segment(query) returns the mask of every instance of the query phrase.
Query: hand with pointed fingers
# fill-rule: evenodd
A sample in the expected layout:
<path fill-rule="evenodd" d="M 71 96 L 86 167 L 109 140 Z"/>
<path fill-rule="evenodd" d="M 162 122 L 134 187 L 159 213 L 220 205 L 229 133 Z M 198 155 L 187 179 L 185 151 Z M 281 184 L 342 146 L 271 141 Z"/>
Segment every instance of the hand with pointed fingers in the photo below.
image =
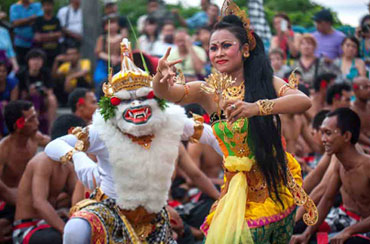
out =
<path fill-rule="evenodd" d="M 249 118 L 258 115 L 259 112 L 258 107 L 255 103 L 250 103 L 238 100 L 225 100 L 227 101 L 224 101 L 222 108 L 223 106 L 224 113 L 229 123 L 231 124 L 238 120 L 240 118 Z"/>
<path fill-rule="evenodd" d="M 182 60 L 181 59 L 174 61 L 168 61 L 167 58 L 169 57 L 171 49 L 171 47 L 170 46 L 167 50 L 165 55 L 158 61 L 157 72 L 158 73 L 160 73 L 162 78 L 160 79 L 160 83 L 166 83 L 170 85 L 171 86 L 173 86 L 175 82 L 176 73 L 175 70 L 175 64 L 182 62 Z"/>

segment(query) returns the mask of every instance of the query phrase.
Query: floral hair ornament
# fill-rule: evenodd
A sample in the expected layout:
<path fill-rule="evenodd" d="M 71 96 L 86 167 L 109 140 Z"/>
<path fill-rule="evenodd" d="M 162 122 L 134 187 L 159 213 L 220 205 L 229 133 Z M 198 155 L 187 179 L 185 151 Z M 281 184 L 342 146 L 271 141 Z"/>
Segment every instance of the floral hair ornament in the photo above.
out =
<path fill-rule="evenodd" d="M 82 97 L 80 97 L 77 102 L 77 105 L 84 105 L 85 103 L 85 99 Z"/>
<path fill-rule="evenodd" d="M 324 88 L 323 89 L 327 88 L 328 83 L 327 82 L 326 80 L 321 80 L 320 84 L 320 88 Z"/>
<path fill-rule="evenodd" d="M 16 120 L 16 124 L 17 128 L 21 129 L 24 128 L 26 120 L 25 120 L 24 116 L 22 116 Z"/>
<path fill-rule="evenodd" d="M 251 51 L 252 50 L 256 47 L 256 40 L 253 34 L 253 30 L 250 27 L 250 21 L 245 11 L 241 9 L 231 0 L 225 0 L 222 6 L 221 11 L 221 18 L 222 18 L 228 15 L 235 15 L 239 17 L 243 23 L 243 26 L 247 33 L 248 39 L 248 43 Z"/>
<path fill-rule="evenodd" d="M 341 95 L 337 93 L 337 94 L 334 95 L 334 97 L 336 100 L 340 100 L 341 96 Z"/>
<path fill-rule="evenodd" d="M 359 89 L 359 85 L 357 84 L 353 84 L 353 88 L 354 90 L 358 90 Z"/>

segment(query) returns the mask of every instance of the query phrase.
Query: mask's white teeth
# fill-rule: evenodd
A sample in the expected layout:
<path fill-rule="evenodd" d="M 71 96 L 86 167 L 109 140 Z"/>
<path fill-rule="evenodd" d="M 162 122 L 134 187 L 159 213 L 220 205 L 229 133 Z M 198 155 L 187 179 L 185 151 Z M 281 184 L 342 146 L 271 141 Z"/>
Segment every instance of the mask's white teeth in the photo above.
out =
<path fill-rule="evenodd" d="M 129 113 L 130 117 L 133 117 L 134 116 L 132 112 L 130 110 Z"/>

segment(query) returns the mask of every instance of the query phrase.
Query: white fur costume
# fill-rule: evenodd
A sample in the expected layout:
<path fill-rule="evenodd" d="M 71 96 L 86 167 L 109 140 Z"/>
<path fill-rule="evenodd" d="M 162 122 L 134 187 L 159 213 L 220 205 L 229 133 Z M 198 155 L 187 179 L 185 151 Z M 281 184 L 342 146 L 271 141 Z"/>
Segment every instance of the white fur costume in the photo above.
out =
<path fill-rule="evenodd" d="M 129 54 L 129 43 L 125 39 L 121 45 L 123 57 L 121 72 L 116 74 L 109 85 L 122 87 L 127 85 L 128 89 L 121 88 L 102 100 L 103 104 L 93 117 L 93 121 L 88 130 L 88 146 L 87 151 L 74 153 L 72 157 L 78 178 L 88 188 L 92 189 L 98 186 L 106 196 L 115 201 L 114 205 L 125 211 L 135 211 L 143 207 L 148 214 L 160 214 L 166 204 L 171 183 L 171 177 L 174 171 L 175 161 L 178 155 L 178 148 L 181 140 L 188 140 L 194 133 L 194 121 L 186 117 L 184 109 L 178 105 L 170 104 L 161 108 L 161 102 L 155 97 L 151 87 L 146 82 L 149 76 L 133 64 Z M 73 219 L 67 222 L 64 243 L 85 243 L 90 240 L 91 229 L 86 221 Z M 78 138 L 73 135 L 67 135 L 50 142 L 45 149 L 46 154 L 53 160 L 58 161 L 75 147 Z M 203 133 L 199 141 L 210 145 L 221 154 L 219 146 L 210 126 L 204 125 Z M 146 141 L 144 146 L 136 141 L 143 137 L 150 138 L 150 142 Z M 97 158 L 97 163 L 93 162 L 86 153 L 94 154 Z M 103 226 L 108 226 L 112 222 L 108 220 Z M 102 118 L 110 110 L 109 117 Z M 106 105 L 107 97 L 111 97 Z"/>

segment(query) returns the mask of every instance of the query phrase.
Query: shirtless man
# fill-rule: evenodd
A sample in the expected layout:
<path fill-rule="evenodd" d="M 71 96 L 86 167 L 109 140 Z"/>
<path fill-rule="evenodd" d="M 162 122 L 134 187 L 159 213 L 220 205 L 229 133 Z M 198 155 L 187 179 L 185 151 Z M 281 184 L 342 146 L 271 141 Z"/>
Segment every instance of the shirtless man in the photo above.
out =
<path fill-rule="evenodd" d="M 364 233 L 365 237 L 370 231 L 370 197 L 369 193 L 370 189 L 370 157 L 364 154 L 359 152 L 355 146 L 358 140 L 360 132 L 360 119 L 358 115 L 348 108 L 340 108 L 329 114 L 322 124 L 322 139 L 327 153 L 335 155 L 338 161 L 334 166 L 334 169 L 325 193 L 322 197 L 318 207 L 319 215 L 319 219 L 316 225 L 308 227 L 303 234 L 292 237 L 291 244 L 296 243 L 307 243 L 312 235 L 316 232 L 327 216 L 333 204 L 336 194 L 340 191 L 343 201 L 343 206 L 330 212 L 326 221 L 332 232 L 341 232 L 333 237 L 329 243 L 363 243 L 359 240 L 366 240 L 358 236 L 355 237 L 352 235 Z M 341 223 L 342 229 L 338 229 L 338 224 L 334 223 Z"/>
<path fill-rule="evenodd" d="M 304 150 L 305 143 L 309 148 L 312 152 L 319 152 L 320 150 L 319 146 L 314 142 L 310 133 L 309 126 L 304 114 L 282 114 L 278 116 L 280 116 L 282 127 L 282 134 L 286 142 L 286 151 L 296 156 L 303 156 L 301 152 L 306 150 Z M 309 92 L 308 89 L 301 85 L 298 86 L 299 90 L 309 96 Z M 303 141 L 298 139 L 302 138 Z"/>
<path fill-rule="evenodd" d="M 14 216 L 14 207 L 16 200 L 16 189 L 28 162 L 35 154 L 39 146 L 45 146 L 50 141 L 49 137 L 41 134 L 38 130 L 39 123 L 36 112 L 31 102 L 20 100 L 9 102 L 9 104 L 5 107 L 4 115 L 6 124 L 10 134 L 0 141 L 0 184 L 2 184 L 5 197 L 0 198 L 0 206 L 2 204 L 1 200 L 5 201 L 6 205 L 0 212 L 0 218 L 4 217 L 12 221 Z"/>
<path fill-rule="evenodd" d="M 357 77 L 354 79 L 353 88 L 356 99 L 351 105 L 351 108 L 358 114 L 361 120 L 361 131 L 359 141 L 360 145 L 361 143 L 365 148 L 364 149 L 370 152 L 370 105 L 368 101 L 370 100 L 370 80 L 364 77 Z"/>
<path fill-rule="evenodd" d="M 311 94 L 312 107 L 308 110 L 308 112 L 312 118 L 315 114 L 316 114 L 321 110 L 327 107 L 326 102 L 326 96 L 328 87 L 335 83 L 336 75 L 333 73 L 323 73 L 316 77 L 316 78 L 313 85 L 314 90 Z"/>
<path fill-rule="evenodd" d="M 64 191 L 71 197 L 75 186 L 77 179 L 72 163 L 63 164 L 57 163 L 51 160 L 44 152 L 40 152 L 30 160 L 22 177 L 18 187 L 18 192 L 19 198 L 17 199 L 16 208 L 15 220 L 13 224 L 14 228 L 13 237 L 13 243 L 19 244 L 28 239 L 30 244 L 35 243 L 62 243 L 62 236 L 65 223 L 62 218 L 68 218 L 68 213 L 60 210 L 58 212 L 56 206 L 59 195 Z M 68 117 L 74 115 L 63 115 L 54 122 L 52 131 L 54 136 L 62 136 L 68 133 L 68 128 L 82 125 L 84 123 L 80 118 L 75 119 Z"/>
<path fill-rule="evenodd" d="M 69 95 L 68 99 L 68 103 L 72 111 L 73 114 L 81 118 L 88 124 L 90 124 L 92 120 L 92 117 L 94 113 L 98 106 L 96 97 L 93 91 L 90 90 L 86 88 L 75 88 Z"/>
<path fill-rule="evenodd" d="M 222 164 L 223 158 L 210 146 L 205 144 L 197 143 L 188 143 L 187 150 L 193 161 L 203 172 L 214 184 L 221 185 L 223 184 L 223 178 L 220 179 L 220 174 L 223 170 L 222 169 Z"/>
<path fill-rule="evenodd" d="M 338 108 L 346 107 L 346 108 L 350 107 L 351 86 L 349 84 L 345 83 L 336 83 L 329 87 L 327 91 L 326 98 L 326 102 L 328 106 L 327 108 L 331 111 L 333 111 Z"/>

